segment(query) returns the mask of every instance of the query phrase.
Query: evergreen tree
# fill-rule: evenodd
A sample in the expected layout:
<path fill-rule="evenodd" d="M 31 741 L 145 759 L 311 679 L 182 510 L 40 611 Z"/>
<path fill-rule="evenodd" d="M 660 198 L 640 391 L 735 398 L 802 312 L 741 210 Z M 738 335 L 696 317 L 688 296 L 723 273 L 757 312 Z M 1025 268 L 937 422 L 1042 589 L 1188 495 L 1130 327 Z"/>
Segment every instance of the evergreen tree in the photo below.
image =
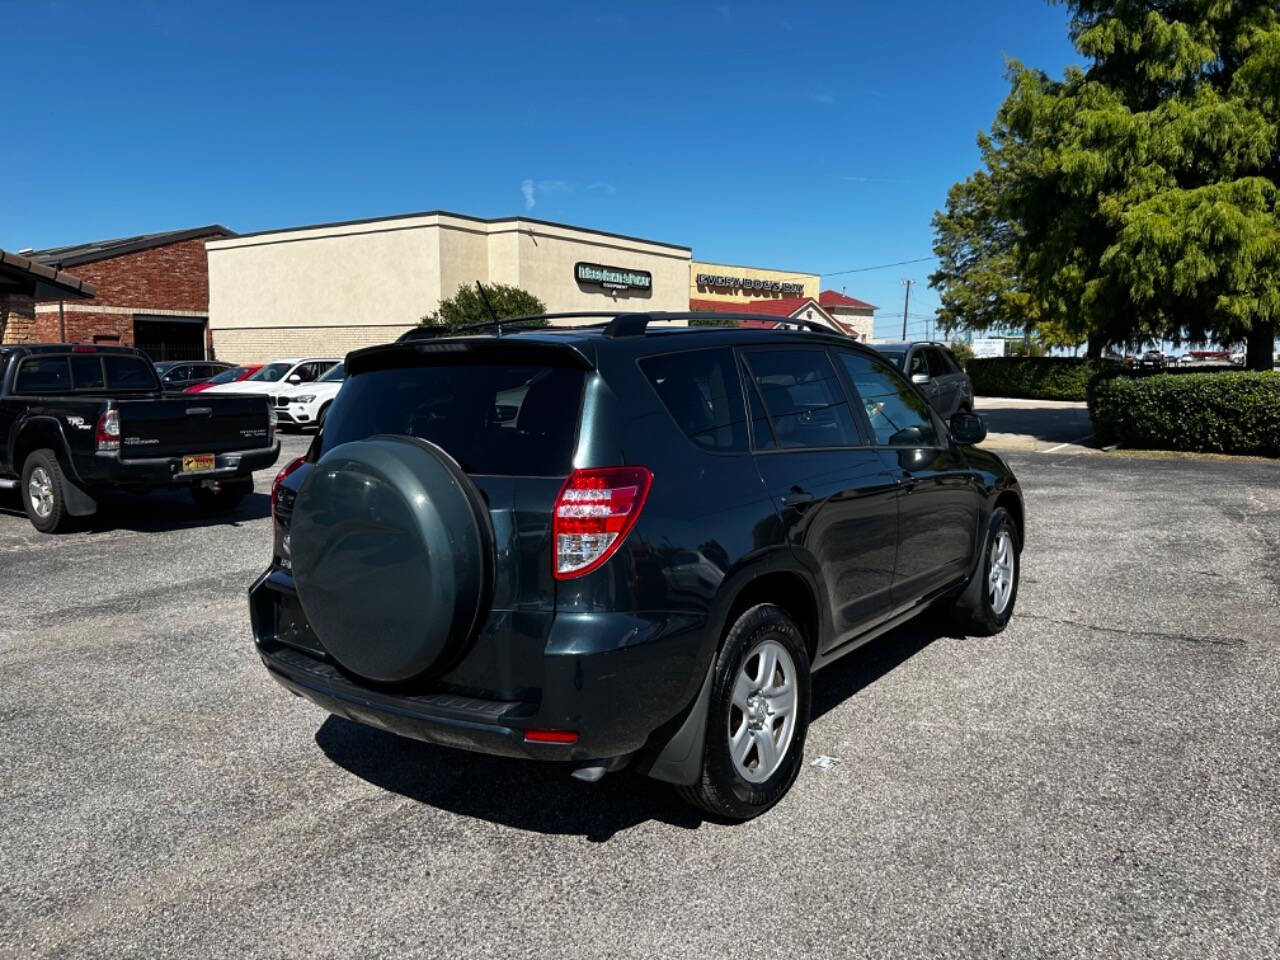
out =
<path fill-rule="evenodd" d="M 1069 70 L 1060 82 L 1014 62 L 1010 68 L 1011 90 L 989 134 L 979 139 L 985 168 L 954 188 L 934 222 L 940 268 L 930 281 L 941 292 L 944 319 L 952 326 L 1035 326 L 1061 342 L 1088 338 L 1092 355 L 1105 345 L 1148 340 L 1246 342 L 1249 368 L 1270 369 L 1280 297 L 1280 5 L 1262 0 L 1069 0 L 1072 39 L 1089 67 Z"/>

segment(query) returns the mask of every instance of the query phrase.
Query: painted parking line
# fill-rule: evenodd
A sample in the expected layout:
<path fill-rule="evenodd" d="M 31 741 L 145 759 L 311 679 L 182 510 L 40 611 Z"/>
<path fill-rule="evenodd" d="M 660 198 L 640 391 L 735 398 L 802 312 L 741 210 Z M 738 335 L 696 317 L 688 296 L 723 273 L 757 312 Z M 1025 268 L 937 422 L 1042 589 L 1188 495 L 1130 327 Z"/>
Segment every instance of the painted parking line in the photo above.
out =
<path fill-rule="evenodd" d="M 1093 434 L 1091 433 L 1075 440 L 1059 444 L 1040 452 L 1044 453 L 1053 453 L 1066 447 L 1079 444 L 1092 438 Z"/>

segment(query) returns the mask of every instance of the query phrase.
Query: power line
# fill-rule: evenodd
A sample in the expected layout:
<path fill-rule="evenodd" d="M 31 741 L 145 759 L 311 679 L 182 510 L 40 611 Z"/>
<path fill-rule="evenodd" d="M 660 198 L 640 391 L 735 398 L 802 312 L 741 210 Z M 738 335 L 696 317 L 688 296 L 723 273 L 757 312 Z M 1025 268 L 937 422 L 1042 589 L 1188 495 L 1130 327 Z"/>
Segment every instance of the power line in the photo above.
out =
<path fill-rule="evenodd" d="M 872 271 L 906 265 L 925 262 L 938 259 L 937 255 L 932 255 L 919 258 L 872 266 L 855 268 L 841 271 L 825 272 L 819 275 L 825 277 L 838 276 Z"/>

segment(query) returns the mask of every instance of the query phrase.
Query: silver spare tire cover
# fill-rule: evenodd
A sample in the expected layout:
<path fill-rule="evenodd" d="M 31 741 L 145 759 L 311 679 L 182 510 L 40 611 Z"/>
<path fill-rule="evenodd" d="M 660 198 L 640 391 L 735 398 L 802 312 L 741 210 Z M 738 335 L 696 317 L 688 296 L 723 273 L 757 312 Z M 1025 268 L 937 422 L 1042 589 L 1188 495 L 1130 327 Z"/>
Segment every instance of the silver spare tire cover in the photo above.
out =
<path fill-rule="evenodd" d="M 336 446 L 321 457 L 299 490 L 290 526 L 293 575 L 304 614 L 326 651 L 347 671 L 367 680 L 392 683 L 415 679 L 452 664 L 466 648 L 485 619 L 491 598 L 494 560 L 493 534 L 488 511 L 480 492 L 447 452 L 426 441 L 403 436 L 379 436 Z"/>

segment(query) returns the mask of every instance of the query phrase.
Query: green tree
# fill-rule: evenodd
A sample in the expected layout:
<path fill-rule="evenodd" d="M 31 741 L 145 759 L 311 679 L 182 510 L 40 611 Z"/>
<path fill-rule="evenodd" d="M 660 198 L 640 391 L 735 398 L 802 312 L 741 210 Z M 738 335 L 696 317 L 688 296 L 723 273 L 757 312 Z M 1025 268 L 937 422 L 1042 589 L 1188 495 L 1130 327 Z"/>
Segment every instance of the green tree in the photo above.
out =
<path fill-rule="evenodd" d="M 930 281 L 939 291 L 948 328 L 1035 327 L 1045 343 L 1089 340 L 1089 354 L 1097 357 L 1105 346 L 1162 338 L 1195 342 L 1247 343 L 1248 367 L 1270 369 L 1280 300 L 1280 17 L 1275 0 L 1067 0 L 1073 43 L 1089 64 L 1057 81 L 1014 62 L 1010 67 L 1011 90 L 988 134 L 979 139 L 984 168 L 953 189 L 934 223 L 940 267 Z"/>
<path fill-rule="evenodd" d="M 470 285 L 463 283 L 452 297 L 442 300 L 438 310 L 421 318 L 421 325 L 444 327 L 453 330 L 470 325 L 488 323 L 492 318 L 482 302 L 474 284 Z M 540 299 L 518 287 L 501 284 L 485 284 L 484 290 L 496 316 L 500 319 L 547 312 L 545 306 Z M 545 319 L 521 322 L 521 328 L 545 327 L 549 324 Z"/>

